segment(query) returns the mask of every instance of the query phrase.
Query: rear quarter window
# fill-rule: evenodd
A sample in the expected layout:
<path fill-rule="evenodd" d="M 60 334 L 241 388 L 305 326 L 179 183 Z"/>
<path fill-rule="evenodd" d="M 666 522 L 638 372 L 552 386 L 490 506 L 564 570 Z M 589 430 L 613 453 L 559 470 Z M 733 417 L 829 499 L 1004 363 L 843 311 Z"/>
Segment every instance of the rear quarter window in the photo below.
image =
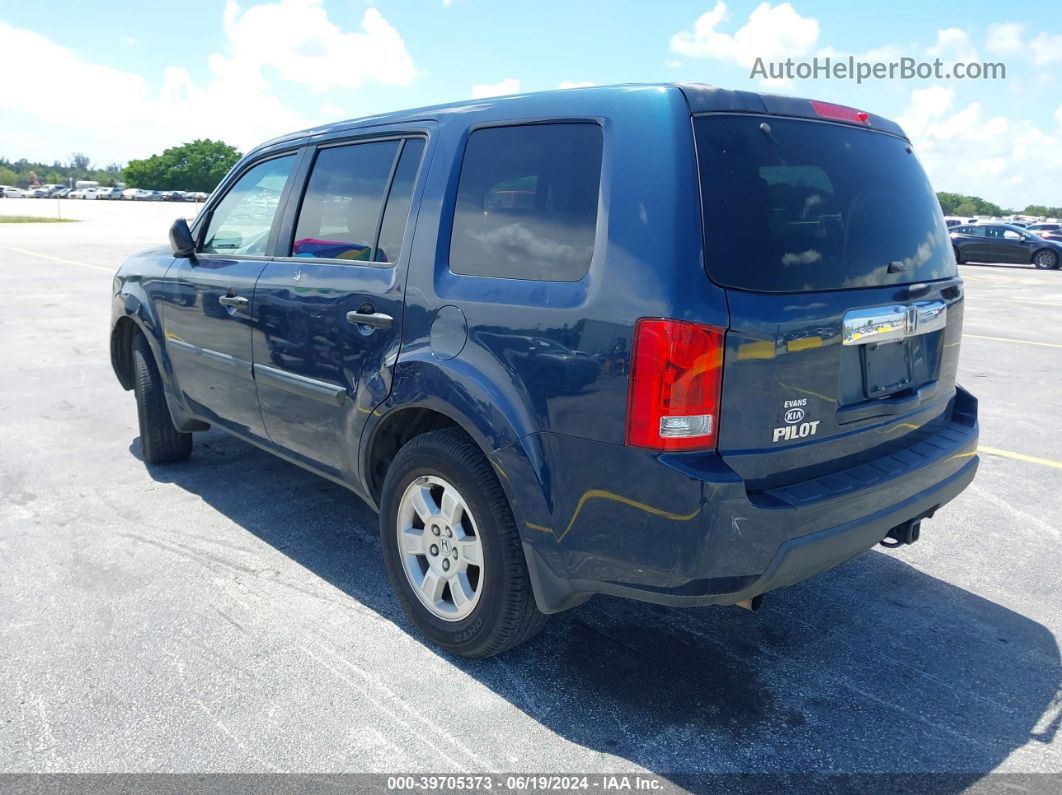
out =
<path fill-rule="evenodd" d="M 602 129 L 594 123 L 552 123 L 476 129 L 470 135 L 462 164 L 451 235 L 449 261 L 450 270 L 457 274 L 514 279 L 552 281 L 577 281 L 587 273 L 593 253 L 597 219 L 602 154 Z"/>
<path fill-rule="evenodd" d="M 723 286 L 767 292 L 791 292 L 856 288 L 945 278 L 956 274 L 949 236 L 934 192 L 906 142 L 894 136 L 840 124 L 771 117 L 718 114 L 695 117 L 694 124 L 702 193 L 707 271 L 712 279 Z"/>

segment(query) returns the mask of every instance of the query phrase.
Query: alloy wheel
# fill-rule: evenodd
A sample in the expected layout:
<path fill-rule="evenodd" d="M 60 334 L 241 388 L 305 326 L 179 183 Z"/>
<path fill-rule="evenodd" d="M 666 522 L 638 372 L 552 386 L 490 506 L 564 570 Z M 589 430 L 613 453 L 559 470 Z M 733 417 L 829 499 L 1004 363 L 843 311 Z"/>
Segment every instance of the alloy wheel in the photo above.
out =
<path fill-rule="evenodd" d="M 1057 265 L 1058 259 L 1058 255 L 1051 251 L 1043 250 L 1038 252 L 1035 258 L 1036 267 L 1048 269 L 1053 268 Z"/>
<path fill-rule="evenodd" d="M 438 476 L 419 476 L 407 487 L 399 503 L 396 528 L 399 553 L 406 578 L 420 602 L 435 616 L 446 621 L 458 621 L 468 617 L 477 605 L 483 589 L 483 551 L 479 532 L 467 502 L 453 485 Z"/>

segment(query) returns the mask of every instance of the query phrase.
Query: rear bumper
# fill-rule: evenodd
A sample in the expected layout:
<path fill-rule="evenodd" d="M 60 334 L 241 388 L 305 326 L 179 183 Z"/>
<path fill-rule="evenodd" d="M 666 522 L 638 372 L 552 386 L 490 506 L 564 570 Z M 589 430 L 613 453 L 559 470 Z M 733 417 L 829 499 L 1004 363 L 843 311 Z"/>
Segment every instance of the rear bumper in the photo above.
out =
<path fill-rule="evenodd" d="M 550 484 L 554 507 L 549 523 L 522 528 L 525 552 L 540 609 L 552 613 L 578 604 L 596 592 L 673 606 L 732 604 L 800 581 L 845 562 L 879 543 L 890 529 L 918 517 L 927 517 L 959 494 L 973 480 L 979 463 L 976 453 L 978 434 L 976 399 L 959 388 L 950 411 L 951 420 L 913 447 L 838 474 L 768 492 L 747 491 L 745 483 L 716 455 L 649 455 L 637 450 L 564 437 L 549 440 L 547 457 L 564 463 L 565 481 Z"/>

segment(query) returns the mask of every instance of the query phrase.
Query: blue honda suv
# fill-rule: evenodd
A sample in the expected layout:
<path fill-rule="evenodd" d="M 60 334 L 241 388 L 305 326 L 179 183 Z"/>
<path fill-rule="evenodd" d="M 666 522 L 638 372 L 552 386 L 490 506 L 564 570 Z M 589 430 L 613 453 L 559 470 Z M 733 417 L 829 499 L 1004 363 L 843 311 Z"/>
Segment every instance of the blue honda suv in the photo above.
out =
<path fill-rule="evenodd" d="M 764 594 L 837 565 L 877 545 L 912 543 L 926 519 L 970 484 L 977 467 L 977 400 L 956 384 L 964 292 L 937 199 L 901 128 L 874 114 L 828 103 L 693 85 L 632 85 L 548 92 L 424 108 L 324 126 L 268 141 L 241 159 L 192 223 L 174 222 L 169 245 L 130 257 L 114 278 L 111 358 L 120 385 L 136 392 L 143 457 L 150 465 L 187 459 L 195 432 L 217 427 L 351 489 L 379 511 L 383 556 L 397 598 L 424 635 L 455 654 L 495 655 L 529 638 L 548 616 L 602 593 L 676 606 L 758 605 Z"/>

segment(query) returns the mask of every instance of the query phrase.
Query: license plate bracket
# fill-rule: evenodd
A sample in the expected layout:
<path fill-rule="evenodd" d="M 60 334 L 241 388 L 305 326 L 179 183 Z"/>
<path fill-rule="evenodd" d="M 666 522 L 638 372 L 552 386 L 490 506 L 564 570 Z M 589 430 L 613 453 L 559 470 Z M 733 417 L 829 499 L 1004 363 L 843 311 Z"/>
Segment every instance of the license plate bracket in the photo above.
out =
<path fill-rule="evenodd" d="M 914 387 L 909 344 L 909 340 L 861 345 L 864 391 L 868 399 L 888 396 Z"/>

